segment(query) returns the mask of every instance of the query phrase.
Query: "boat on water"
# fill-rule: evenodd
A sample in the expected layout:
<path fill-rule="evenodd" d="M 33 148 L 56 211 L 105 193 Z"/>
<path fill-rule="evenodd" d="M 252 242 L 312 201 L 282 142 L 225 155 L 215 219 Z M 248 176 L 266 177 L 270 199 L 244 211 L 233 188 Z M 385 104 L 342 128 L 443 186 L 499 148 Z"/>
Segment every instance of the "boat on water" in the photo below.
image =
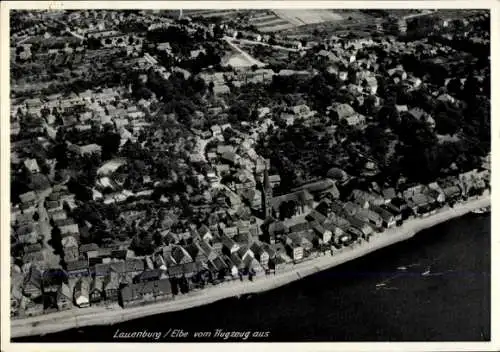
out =
<path fill-rule="evenodd" d="M 431 271 L 430 272 L 430 268 L 428 269 L 421 274 L 423 276 L 429 276 Z"/>
<path fill-rule="evenodd" d="M 384 287 L 387 285 L 384 283 L 380 283 L 375 286 L 378 288 Z"/>
<path fill-rule="evenodd" d="M 483 207 L 481 208 L 475 209 L 471 211 L 471 213 L 476 214 L 483 214 L 490 213 L 491 210 L 490 207 Z"/>
<path fill-rule="evenodd" d="M 405 266 L 400 266 L 396 269 L 403 271 L 407 270 L 407 267 Z"/>

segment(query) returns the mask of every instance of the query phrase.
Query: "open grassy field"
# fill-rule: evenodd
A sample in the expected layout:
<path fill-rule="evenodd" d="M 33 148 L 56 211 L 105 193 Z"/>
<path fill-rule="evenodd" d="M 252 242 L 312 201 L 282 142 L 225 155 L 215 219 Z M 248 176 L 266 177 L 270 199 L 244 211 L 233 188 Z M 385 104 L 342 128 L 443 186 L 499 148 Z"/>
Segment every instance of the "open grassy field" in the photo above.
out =
<path fill-rule="evenodd" d="M 344 18 L 338 13 L 332 10 L 316 9 L 306 10 L 308 9 L 297 9 L 283 10 L 274 10 L 274 13 L 279 17 L 297 26 L 318 23 L 334 21 L 339 21 Z"/>

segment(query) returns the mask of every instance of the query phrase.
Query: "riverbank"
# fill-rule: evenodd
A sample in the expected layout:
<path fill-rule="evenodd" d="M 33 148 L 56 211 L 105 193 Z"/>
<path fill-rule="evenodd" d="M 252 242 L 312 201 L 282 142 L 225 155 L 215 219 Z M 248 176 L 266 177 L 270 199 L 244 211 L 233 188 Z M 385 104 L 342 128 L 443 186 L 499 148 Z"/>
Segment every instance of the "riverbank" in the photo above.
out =
<path fill-rule="evenodd" d="M 181 310 L 214 302 L 223 299 L 243 294 L 259 292 L 273 289 L 287 284 L 304 277 L 363 256 L 369 253 L 413 237 L 417 232 L 454 218 L 464 215 L 472 210 L 489 205 L 490 201 L 488 196 L 457 205 L 452 209 L 443 209 L 436 214 L 428 217 L 411 220 L 399 227 L 374 236 L 369 242 L 334 253 L 334 256 L 327 255 L 295 265 L 275 276 L 265 276 L 257 278 L 254 282 L 247 281 L 241 282 L 240 281 L 225 283 L 223 285 L 195 292 L 189 295 L 179 297 L 172 301 L 126 309 L 110 310 L 100 307 L 95 307 L 58 313 L 26 319 L 12 321 L 11 326 L 12 337 L 16 337 L 45 334 L 82 326 L 112 324 L 167 312 Z"/>

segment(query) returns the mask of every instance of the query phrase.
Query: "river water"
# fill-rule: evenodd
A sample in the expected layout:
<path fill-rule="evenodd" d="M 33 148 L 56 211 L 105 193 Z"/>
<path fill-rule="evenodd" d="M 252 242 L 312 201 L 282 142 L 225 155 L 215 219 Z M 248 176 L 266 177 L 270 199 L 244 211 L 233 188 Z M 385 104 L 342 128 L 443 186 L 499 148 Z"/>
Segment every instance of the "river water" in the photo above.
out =
<path fill-rule="evenodd" d="M 251 341 L 255 342 L 342 341 L 480 341 L 490 340 L 490 216 L 466 215 L 421 232 L 411 240 L 391 246 L 364 257 L 268 292 L 224 300 L 201 307 L 153 316 L 109 326 L 84 327 L 51 334 L 16 339 L 12 342 L 194 342 Z M 118 338 L 120 333 L 141 332 L 161 332 L 163 337 L 156 341 L 152 336 L 132 339 Z M 194 332 L 205 332 L 208 337 L 194 337 Z M 233 331 L 239 332 L 238 336 L 231 337 L 226 334 Z"/>

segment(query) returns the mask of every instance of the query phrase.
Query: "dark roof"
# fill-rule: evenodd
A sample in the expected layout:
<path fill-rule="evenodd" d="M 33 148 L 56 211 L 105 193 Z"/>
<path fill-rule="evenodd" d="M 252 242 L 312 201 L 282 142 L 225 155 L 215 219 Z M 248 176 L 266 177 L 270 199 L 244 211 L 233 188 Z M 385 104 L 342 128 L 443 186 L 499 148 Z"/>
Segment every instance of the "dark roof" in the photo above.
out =
<path fill-rule="evenodd" d="M 233 247 L 235 244 L 235 242 L 231 239 L 224 235 L 225 236 L 221 236 L 223 246 L 224 246 L 229 249 L 233 248 Z"/>
<path fill-rule="evenodd" d="M 276 254 L 276 250 L 270 244 L 264 243 L 263 245 L 262 243 L 262 248 L 269 254 L 270 258 L 274 257 Z"/>
<path fill-rule="evenodd" d="M 186 256 L 186 251 L 180 246 L 174 246 L 172 249 L 171 254 L 172 258 L 178 263 L 183 260 Z"/>
<path fill-rule="evenodd" d="M 277 197 L 272 198 L 271 201 L 271 205 L 275 211 L 279 211 L 279 208 L 281 204 L 287 201 L 293 201 L 297 203 L 298 204 L 305 204 L 309 201 L 311 201 L 314 199 L 312 195 L 306 190 L 301 190 L 296 192 L 287 194 Z"/>
<path fill-rule="evenodd" d="M 139 259 L 126 259 L 125 263 L 125 267 L 127 272 L 142 271 L 144 271 L 145 267 L 145 264 L 143 260 Z"/>
<path fill-rule="evenodd" d="M 391 199 L 396 197 L 396 192 L 394 188 L 387 188 L 383 190 L 382 189 L 382 194 L 385 199 Z"/>
<path fill-rule="evenodd" d="M 76 261 L 72 261 L 67 263 L 67 271 L 73 271 L 84 270 L 88 269 L 88 262 L 85 260 L 78 260 Z"/>
<path fill-rule="evenodd" d="M 163 294 L 172 294 L 172 290 L 170 282 L 168 279 L 164 279 L 160 280 L 152 281 L 138 283 L 129 285 L 122 288 L 121 292 L 122 300 L 125 302 L 136 300 L 140 300 L 145 294 L 152 294 L 156 296 Z"/>
<path fill-rule="evenodd" d="M 185 247 L 186 250 L 193 259 L 194 260 L 198 255 L 202 255 L 205 256 L 205 252 L 201 247 L 201 243 L 193 243 L 186 246 Z"/>
<path fill-rule="evenodd" d="M 146 270 L 141 273 L 137 276 L 137 279 L 142 280 L 140 281 L 155 279 L 155 278 L 159 278 L 161 275 L 161 270 L 157 269 L 152 269 L 154 270 Z"/>
<path fill-rule="evenodd" d="M 380 206 L 371 205 L 370 208 L 372 210 L 381 216 L 384 221 L 389 221 L 394 217 L 392 213 L 389 211 L 380 207 Z"/>
<path fill-rule="evenodd" d="M 391 201 L 392 204 L 398 207 L 407 205 L 407 204 L 403 199 L 399 198 L 393 198 Z"/>
<path fill-rule="evenodd" d="M 324 223 L 326 220 L 326 216 L 315 210 L 312 210 L 311 213 L 306 216 L 306 218 L 310 221 L 315 221 L 319 223 Z"/>
<path fill-rule="evenodd" d="M 213 249 L 208 243 L 204 241 L 200 241 L 199 244 L 199 245 L 202 251 L 203 250 L 206 255 L 210 254 L 213 250 Z"/>
<path fill-rule="evenodd" d="M 327 179 L 322 180 L 306 184 L 303 185 L 293 189 L 292 191 L 295 191 L 306 190 L 309 192 L 314 193 L 319 192 L 323 192 L 329 189 L 336 189 L 335 181 L 331 179 L 327 178 Z"/>
<path fill-rule="evenodd" d="M 99 248 L 99 246 L 95 243 L 88 243 L 90 244 L 85 244 L 81 245 L 79 249 L 80 253 L 85 253 L 91 251 L 98 250 Z"/>

